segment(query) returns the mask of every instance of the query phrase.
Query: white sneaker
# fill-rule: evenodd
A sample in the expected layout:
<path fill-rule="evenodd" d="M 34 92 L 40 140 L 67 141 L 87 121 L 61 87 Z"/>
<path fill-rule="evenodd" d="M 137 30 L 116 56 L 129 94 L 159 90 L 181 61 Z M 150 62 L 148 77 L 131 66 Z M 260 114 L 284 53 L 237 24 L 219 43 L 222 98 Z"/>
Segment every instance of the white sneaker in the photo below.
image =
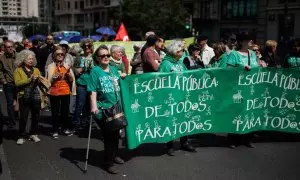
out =
<path fill-rule="evenodd" d="M 24 138 L 20 138 L 17 140 L 17 144 L 20 145 L 24 144 L 25 143 L 25 139 Z"/>
<path fill-rule="evenodd" d="M 58 139 L 59 138 L 59 134 L 57 132 L 52 134 L 53 139 Z"/>
<path fill-rule="evenodd" d="M 41 141 L 39 137 L 36 135 L 31 135 L 30 138 L 32 140 L 36 143 Z"/>

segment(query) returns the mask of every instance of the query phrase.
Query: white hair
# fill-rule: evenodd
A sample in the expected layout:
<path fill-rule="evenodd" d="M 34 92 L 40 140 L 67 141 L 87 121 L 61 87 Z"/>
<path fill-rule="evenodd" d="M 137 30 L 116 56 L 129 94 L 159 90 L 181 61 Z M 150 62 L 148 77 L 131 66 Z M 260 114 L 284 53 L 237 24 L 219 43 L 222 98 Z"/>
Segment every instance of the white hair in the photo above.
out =
<path fill-rule="evenodd" d="M 110 53 L 113 53 L 118 50 L 121 50 L 121 46 L 116 45 L 112 45 L 110 49 Z"/>
<path fill-rule="evenodd" d="M 169 55 L 173 57 L 176 57 L 177 56 L 177 52 L 181 50 L 182 50 L 183 46 L 182 40 L 172 40 L 166 48 Z"/>
<path fill-rule="evenodd" d="M 32 56 L 33 58 L 33 66 L 35 67 L 37 63 L 35 53 L 33 51 L 25 49 L 26 50 L 23 50 L 16 54 L 16 58 L 15 65 L 18 67 L 22 66 L 27 60 L 29 56 Z"/>

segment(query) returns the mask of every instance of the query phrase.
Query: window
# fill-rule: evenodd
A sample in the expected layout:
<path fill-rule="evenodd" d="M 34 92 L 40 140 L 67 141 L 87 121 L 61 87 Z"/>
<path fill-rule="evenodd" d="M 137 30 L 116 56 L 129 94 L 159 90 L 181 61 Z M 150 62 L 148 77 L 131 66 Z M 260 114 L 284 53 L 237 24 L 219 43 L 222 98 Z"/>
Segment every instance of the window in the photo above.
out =
<path fill-rule="evenodd" d="M 94 4 L 94 0 L 90 0 L 90 6 L 93 6 Z"/>
<path fill-rule="evenodd" d="M 78 7 L 77 1 L 75 1 L 75 9 L 79 8 Z"/>
<path fill-rule="evenodd" d="M 283 3 L 292 2 L 296 2 L 296 0 L 279 0 L 279 3 Z"/>
<path fill-rule="evenodd" d="M 70 9 L 70 2 L 68 0 L 67 6 L 68 4 L 68 9 Z"/>
<path fill-rule="evenodd" d="M 80 1 L 80 9 L 84 9 L 84 1 Z"/>
<path fill-rule="evenodd" d="M 257 13 L 257 0 L 224 0 L 226 1 L 222 1 L 222 19 L 252 19 L 256 17 Z"/>
<path fill-rule="evenodd" d="M 60 3 L 58 1 L 57 6 L 57 10 L 60 10 Z"/>

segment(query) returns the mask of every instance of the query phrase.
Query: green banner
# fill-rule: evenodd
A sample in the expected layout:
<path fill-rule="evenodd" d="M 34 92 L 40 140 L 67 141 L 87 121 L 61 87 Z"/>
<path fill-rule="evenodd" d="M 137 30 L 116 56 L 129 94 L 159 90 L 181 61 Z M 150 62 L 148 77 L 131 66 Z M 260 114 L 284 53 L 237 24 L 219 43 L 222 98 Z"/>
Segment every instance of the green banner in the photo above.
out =
<path fill-rule="evenodd" d="M 277 69 L 261 68 L 253 69 L 249 72 L 238 68 L 198 70 L 185 72 L 163 73 L 152 73 L 140 75 L 132 75 L 121 81 L 121 86 L 124 109 L 128 122 L 127 132 L 129 149 L 132 149 L 143 143 L 164 143 L 183 136 L 201 133 L 233 133 L 242 134 L 255 131 L 266 130 L 290 132 L 296 133 L 300 132 L 300 69 Z"/>

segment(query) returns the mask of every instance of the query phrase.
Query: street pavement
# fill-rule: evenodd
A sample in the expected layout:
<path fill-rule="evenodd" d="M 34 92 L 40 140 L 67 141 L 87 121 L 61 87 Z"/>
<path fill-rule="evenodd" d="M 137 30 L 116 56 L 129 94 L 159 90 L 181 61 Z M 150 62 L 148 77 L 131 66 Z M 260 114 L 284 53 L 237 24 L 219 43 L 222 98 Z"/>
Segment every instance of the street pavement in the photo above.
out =
<path fill-rule="evenodd" d="M 59 140 L 52 140 L 50 136 L 51 124 L 50 112 L 44 112 L 40 124 L 41 138 L 42 142 L 36 143 L 28 141 L 22 146 L 16 145 L 17 130 L 6 130 L 5 135 L 2 152 L 0 146 L 0 156 L 3 171 L 0 180 L 82 180 L 106 179 L 111 180 L 204 180 L 300 180 L 300 175 L 299 171 L 300 163 L 300 136 L 296 134 L 270 133 L 261 133 L 255 137 L 255 144 L 256 148 L 252 149 L 244 147 L 239 147 L 233 150 L 225 147 L 226 139 L 224 134 L 212 135 L 214 134 L 204 134 L 193 136 L 190 141 L 197 147 L 197 153 L 189 153 L 179 150 L 174 157 L 165 155 L 165 146 L 162 144 L 145 144 L 132 151 L 128 151 L 123 147 L 120 153 L 127 161 L 126 165 L 118 166 L 121 173 L 117 175 L 111 175 L 107 173 L 102 169 L 103 152 L 103 144 L 101 140 L 101 132 L 94 126 L 91 141 L 90 157 L 87 174 L 83 172 L 84 167 L 87 137 L 87 132 L 83 132 L 77 135 L 70 137 L 60 136 Z M 2 93 L 0 93 L 1 110 L 6 114 L 5 104 L 5 100 Z"/>

